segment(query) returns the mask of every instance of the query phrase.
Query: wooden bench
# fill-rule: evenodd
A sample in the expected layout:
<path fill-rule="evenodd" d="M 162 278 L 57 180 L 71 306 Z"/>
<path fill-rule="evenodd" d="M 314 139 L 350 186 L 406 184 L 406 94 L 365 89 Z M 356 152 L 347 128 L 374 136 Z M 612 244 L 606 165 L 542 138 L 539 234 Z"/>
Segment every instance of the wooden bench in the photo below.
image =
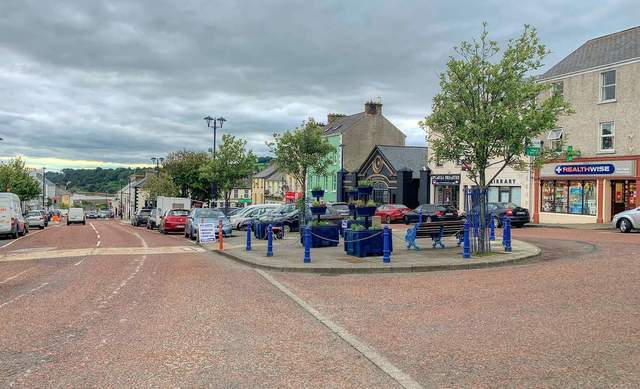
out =
<path fill-rule="evenodd" d="M 424 223 L 418 223 L 408 230 L 405 237 L 408 249 L 414 248 L 416 250 L 420 250 L 420 247 L 416 245 L 416 239 L 431 238 L 433 242 L 431 247 L 435 248 L 439 247 L 444 248 L 443 238 L 449 236 L 455 236 L 458 240 L 458 247 L 462 243 L 464 226 L 464 220 L 456 220 L 452 221 L 448 221 Z"/>

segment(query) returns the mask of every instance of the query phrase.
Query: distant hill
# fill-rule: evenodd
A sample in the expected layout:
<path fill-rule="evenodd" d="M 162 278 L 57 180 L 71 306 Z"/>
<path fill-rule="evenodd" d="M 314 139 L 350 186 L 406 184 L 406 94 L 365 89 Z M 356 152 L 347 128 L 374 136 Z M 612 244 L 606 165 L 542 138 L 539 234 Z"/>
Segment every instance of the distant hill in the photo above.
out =
<path fill-rule="evenodd" d="M 265 156 L 261 157 L 257 157 L 256 170 L 256 172 L 258 172 L 265 169 L 274 158 L 269 156 Z"/>
<path fill-rule="evenodd" d="M 107 169 L 98 168 L 94 169 L 64 169 L 60 172 L 47 172 L 45 177 L 54 183 L 66 188 L 71 191 L 115 193 L 128 183 L 128 177 L 134 174 L 142 174 L 149 169 L 139 168 L 135 169 L 125 168 Z"/>

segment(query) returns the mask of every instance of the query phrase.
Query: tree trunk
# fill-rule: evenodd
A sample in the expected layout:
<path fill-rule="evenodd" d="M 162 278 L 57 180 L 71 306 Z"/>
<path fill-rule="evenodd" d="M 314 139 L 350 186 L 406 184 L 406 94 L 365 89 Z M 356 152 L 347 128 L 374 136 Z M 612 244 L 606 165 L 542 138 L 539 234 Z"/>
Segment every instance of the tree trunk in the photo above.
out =
<path fill-rule="evenodd" d="M 301 179 L 302 194 L 301 205 L 300 203 L 298 207 L 299 211 L 299 230 L 302 234 L 302 226 L 304 225 L 306 213 L 306 180 L 307 170 L 303 168 L 302 181 Z"/>
<path fill-rule="evenodd" d="M 231 192 L 231 190 L 225 192 L 224 199 L 225 200 L 224 213 L 225 216 L 228 216 L 229 207 Z"/>
<path fill-rule="evenodd" d="M 483 169 L 479 173 L 479 180 L 480 200 L 479 205 L 480 207 L 479 212 L 478 241 L 478 252 L 483 253 L 487 252 L 486 237 L 486 226 L 487 228 L 486 219 L 486 213 L 487 207 L 485 194 L 486 192 L 486 173 Z"/>

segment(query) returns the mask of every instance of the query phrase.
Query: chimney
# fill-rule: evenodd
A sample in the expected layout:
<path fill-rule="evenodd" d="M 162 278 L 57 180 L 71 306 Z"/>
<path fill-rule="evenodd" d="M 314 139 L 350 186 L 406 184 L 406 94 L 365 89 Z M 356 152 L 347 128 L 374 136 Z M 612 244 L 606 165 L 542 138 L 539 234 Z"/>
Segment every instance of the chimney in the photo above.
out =
<path fill-rule="evenodd" d="M 381 115 L 382 113 L 382 104 L 379 98 L 375 101 L 372 100 L 365 103 L 365 112 L 366 114 L 375 115 Z"/>
<path fill-rule="evenodd" d="M 346 116 L 343 114 L 333 113 L 329 113 L 327 116 L 327 126 L 331 125 L 334 120 Z"/>

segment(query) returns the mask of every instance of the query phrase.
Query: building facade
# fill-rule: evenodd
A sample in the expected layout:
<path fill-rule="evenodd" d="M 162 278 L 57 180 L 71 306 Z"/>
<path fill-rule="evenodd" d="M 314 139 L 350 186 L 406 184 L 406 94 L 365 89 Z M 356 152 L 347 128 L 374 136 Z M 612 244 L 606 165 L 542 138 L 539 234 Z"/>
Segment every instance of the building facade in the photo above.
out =
<path fill-rule="evenodd" d="M 229 202 L 229 207 L 241 208 L 252 204 L 252 184 L 250 179 L 241 181 L 243 182 L 235 188 L 231 190 L 231 194 Z M 222 198 L 218 198 L 213 202 L 212 206 L 217 207 L 224 207 L 225 200 Z"/>
<path fill-rule="evenodd" d="M 301 190 L 301 185 L 291 176 L 278 170 L 274 160 L 263 170 L 254 175 L 251 182 L 251 196 L 252 204 L 275 204 L 289 202 L 302 197 Z"/>
<path fill-rule="evenodd" d="M 553 141 L 561 140 L 574 151 L 581 153 L 571 161 L 558 161 L 545 165 L 535 173 L 533 182 L 534 194 L 533 214 L 534 222 L 545 223 L 608 223 L 615 213 L 639 206 L 637 192 L 640 185 L 640 27 L 630 29 L 590 40 L 547 71 L 539 80 L 552 85 L 551 93 L 561 93 L 576 113 L 560 118 L 558 127 L 547 134 L 544 140 L 547 147 L 553 147 Z"/>

